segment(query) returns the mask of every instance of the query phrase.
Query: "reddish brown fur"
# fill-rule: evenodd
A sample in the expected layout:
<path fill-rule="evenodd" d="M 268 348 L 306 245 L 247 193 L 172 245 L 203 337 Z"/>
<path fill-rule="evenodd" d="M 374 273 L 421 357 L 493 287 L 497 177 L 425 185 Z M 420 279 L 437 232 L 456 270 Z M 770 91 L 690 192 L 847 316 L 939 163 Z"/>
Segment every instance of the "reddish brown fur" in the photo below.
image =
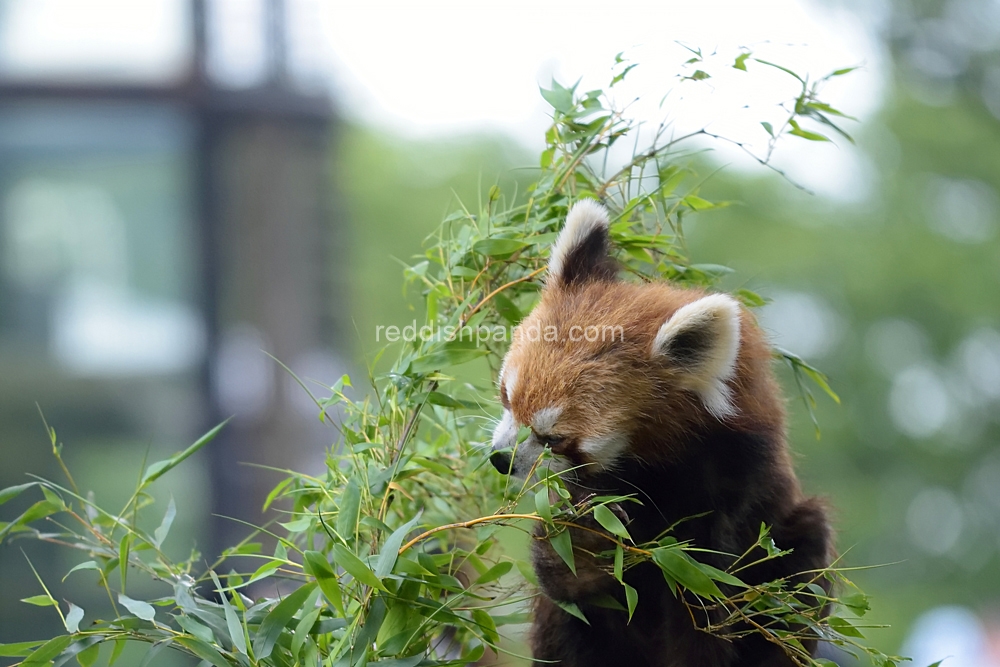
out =
<path fill-rule="evenodd" d="M 575 450 L 580 437 L 605 432 L 609 424 L 633 423 L 640 426 L 630 447 L 632 455 L 649 463 L 669 460 L 673 450 L 663 447 L 664 442 L 679 441 L 714 419 L 691 392 L 673 390 L 675 371 L 668 365 L 650 364 L 650 350 L 659 327 L 681 307 L 707 295 L 702 290 L 682 289 L 663 283 L 595 282 L 573 289 L 547 289 L 531 314 L 523 321 L 505 362 L 522 378 L 508 402 L 519 423 L 528 424 L 537 411 L 554 404 L 563 406 L 560 435 L 569 436 L 562 454 L 582 465 L 589 459 Z M 738 414 L 728 422 L 735 428 L 764 432 L 783 441 L 784 408 L 771 366 L 771 351 L 752 315 L 743 310 L 736 377 L 730 384 Z M 571 327 L 622 327 L 622 335 L 610 340 L 569 340 Z M 525 331 L 543 331 L 554 325 L 560 342 L 529 341 Z"/>

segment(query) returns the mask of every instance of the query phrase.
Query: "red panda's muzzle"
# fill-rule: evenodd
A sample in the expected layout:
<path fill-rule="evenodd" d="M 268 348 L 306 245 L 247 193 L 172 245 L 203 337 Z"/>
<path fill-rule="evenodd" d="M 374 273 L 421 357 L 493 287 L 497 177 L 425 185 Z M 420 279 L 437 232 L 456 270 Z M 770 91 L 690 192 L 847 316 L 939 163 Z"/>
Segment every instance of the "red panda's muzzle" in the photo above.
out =
<path fill-rule="evenodd" d="M 501 474 L 508 475 L 511 473 L 513 460 L 509 452 L 501 451 L 496 451 L 491 455 L 489 459 L 491 463 Z"/>

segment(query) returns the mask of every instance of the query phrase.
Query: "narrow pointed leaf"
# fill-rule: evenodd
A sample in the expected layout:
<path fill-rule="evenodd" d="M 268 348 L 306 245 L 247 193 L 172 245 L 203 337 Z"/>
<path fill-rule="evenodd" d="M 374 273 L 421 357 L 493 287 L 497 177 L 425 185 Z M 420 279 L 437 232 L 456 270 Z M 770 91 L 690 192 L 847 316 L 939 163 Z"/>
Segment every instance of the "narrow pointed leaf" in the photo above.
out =
<path fill-rule="evenodd" d="M 622 583 L 625 591 L 628 615 L 629 622 L 631 620 L 637 604 L 638 596 L 636 589 L 629 585 Z"/>
<path fill-rule="evenodd" d="M 415 517 L 395 530 L 386 540 L 383 546 L 375 567 L 375 575 L 380 579 L 389 575 L 392 571 L 394 565 L 398 556 L 398 552 L 406 535 L 410 533 L 419 520 L 420 514 Z"/>
<path fill-rule="evenodd" d="M 614 535 L 631 541 L 631 537 L 620 519 L 605 505 L 600 505 L 594 509 L 594 518 L 607 530 Z"/>
<path fill-rule="evenodd" d="M 154 540 L 157 548 L 161 547 L 168 534 L 176 515 L 176 505 L 173 497 L 171 494 L 168 504 L 166 512 L 159 526 L 154 532 Z"/>
<path fill-rule="evenodd" d="M 289 624 L 296 612 L 300 610 L 304 602 L 317 587 L 316 583 L 309 583 L 302 586 L 286 597 L 271 610 L 262 622 L 253 641 L 254 656 L 259 660 L 269 657 L 283 629 Z"/>
<path fill-rule="evenodd" d="M 339 584 L 336 574 L 324 556 L 318 551 L 305 551 L 304 556 L 304 567 L 307 572 L 314 577 L 326 598 L 334 605 L 341 617 L 345 617 L 346 615 L 343 605 L 342 590 Z"/>
<path fill-rule="evenodd" d="M 571 537 L 568 529 L 555 535 L 549 540 L 552 547 L 567 565 L 575 576 L 576 572 L 575 561 Z"/>
<path fill-rule="evenodd" d="M 184 450 L 167 459 L 154 463 L 148 467 L 140 482 L 140 486 L 144 487 L 157 479 L 167 472 L 175 467 L 214 439 L 221 430 L 225 427 L 229 420 L 227 420 L 214 427 L 190 446 Z"/>
<path fill-rule="evenodd" d="M 38 482 L 30 482 L 23 484 L 10 487 L 0 490 L 0 506 L 16 497 L 29 488 L 38 485 Z"/>
<path fill-rule="evenodd" d="M 224 610 L 227 628 L 234 647 L 242 654 L 247 655 L 247 647 L 242 625 L 238 615 L 228 598 L 227 594 L 222 585 L 218 577 L 214 571 L 209 571 L 219 593 Z"/>
<path fill-rule="evenodd" d="M 386 591 L 385 587 L 368 566 L 353 553 L 342 545 L 338 544 L 334 546 L 333 552 L 334 560 L 348 573 L 360 583 L 379 590 Z"/>

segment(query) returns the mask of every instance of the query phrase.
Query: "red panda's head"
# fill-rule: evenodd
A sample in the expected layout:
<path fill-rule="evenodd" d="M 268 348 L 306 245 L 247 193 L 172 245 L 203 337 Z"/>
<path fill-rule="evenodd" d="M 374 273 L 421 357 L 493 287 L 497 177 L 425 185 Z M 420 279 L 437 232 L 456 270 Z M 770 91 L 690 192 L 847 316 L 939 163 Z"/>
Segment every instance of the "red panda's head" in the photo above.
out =
<path fill-rule="evenodd" d="M 572 209 L 550 255 L 548 280 L 539 304 L 517 329 L 499 376 L 499 390 L 504 413 L 494 432 L 492 462 L 502 472 L 522 476 L 529 474 L 544 449 L 552 451 L 555 470 L 574 468 L 580 476 L 614 467 L 624 456 L 650 460 L 670 458 L 671 451 L 648 451 L 652 443 L 668 443 L 695 427 L 714 421 L 739 421 L 741 410 L 755 411 L 752 397 L 748 403 L 745 378 L 756 372 L 768 353 L 757 328 L 732 297 L 658 283 L 641 284 L 619 280 L 617 263 L 609 256 L 608 215 L 604 207 L 592 200 L 581 200 Z M 530 435 L 518 444 L 516 435 L 522 426 L 530 428 Z M 765 382 L 771 376 L 764 360 Z"/>

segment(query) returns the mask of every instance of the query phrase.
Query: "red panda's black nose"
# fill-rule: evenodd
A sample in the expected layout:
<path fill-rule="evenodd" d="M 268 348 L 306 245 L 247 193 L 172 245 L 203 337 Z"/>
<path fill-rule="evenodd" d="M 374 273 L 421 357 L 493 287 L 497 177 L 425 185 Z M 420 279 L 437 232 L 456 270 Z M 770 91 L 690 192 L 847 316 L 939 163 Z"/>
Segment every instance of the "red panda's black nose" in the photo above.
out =
<path fill-rule="evenodd" d="M 508 452 L 498 451 L 492 454 L 489 459 L 491 463 L 500 473 L 505 475 L 510 474 L 512 465 L 512 457 Z"/>

